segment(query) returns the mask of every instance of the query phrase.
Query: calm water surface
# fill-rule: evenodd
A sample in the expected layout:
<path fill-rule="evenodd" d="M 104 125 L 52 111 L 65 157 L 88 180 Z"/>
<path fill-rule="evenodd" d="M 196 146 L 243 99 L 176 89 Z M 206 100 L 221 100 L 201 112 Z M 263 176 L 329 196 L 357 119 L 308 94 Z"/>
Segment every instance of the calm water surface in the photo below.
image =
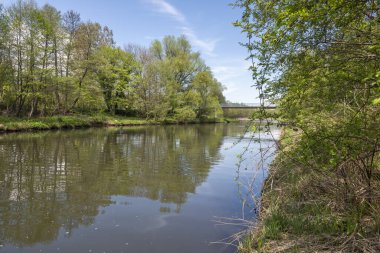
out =
<path fill-rule="evenodd" d="M 212 243 L 221 240 L 243 229 L 237 226 L 219 225 L 214 221 L 221 217 L 234 218 L 253 217 L 252 204 L 242 208 L 242 202 L 252 181 L 252 176 L 256 178 L 252 186 L 255 192 L 259 192 L 266 172 L 256 168 L 260 161 L 259 144 L 252 142 L 250 133 L 244 135 L 245 125 L 215 125 L 161 126 L 80 130 L 0 135 L 0 252 L 37 252 L 87 252 L 186 253 L 201 253 L 234 252 L 234 248 Z M 241 160 L 237 157 L 249 144 L 250 149 Z M 269 139 L 261 145 L 266 146 L 274 145 Z M 240 169 L 235 165 L 241 161 Z M 242 140 L 235 144 L 242 135 Z"/>

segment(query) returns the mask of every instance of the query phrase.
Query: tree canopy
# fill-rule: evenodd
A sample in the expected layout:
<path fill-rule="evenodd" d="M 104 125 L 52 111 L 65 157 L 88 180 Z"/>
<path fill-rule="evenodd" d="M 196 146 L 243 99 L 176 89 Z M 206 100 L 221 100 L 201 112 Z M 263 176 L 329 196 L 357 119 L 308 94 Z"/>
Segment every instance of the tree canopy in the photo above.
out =
<path fill-rule="evenodd" d="M 185 121 L 197 118 L 212 117 L 221 113 L 219 102 L 223 101 L 222 86 L 215 78 L 201 57 L 199 52 L 195 52 L 186 37 L 167 36 L 161 41 L 153 41 L 150 47 L 130 46 L 124 50 L 116 46 L 111 29 L 98 23 L 89 21 L 85 22 L 81 21 L 80 14 L 72 10 L 62 13 L 49 4 L 39 7 L 35 2 L 20 0 L 6 8 L 0 4 L 0 109 L 4 114 L 20 116 L 45 116 L 57 114 L 97 112 L 105 111 L 114 114 L 133 115 L 158 119 L 172 118 Z M 190 100 L 205 93 L 209 95 L 210 102 L 201 106 Z M 201 72 L 209 76 L 203 85 L 192 83 Z"/>
<path fill-rule="evenodd" d="M 325 177 L 319 189 L 330 193 L 334 201 L 347 210 L 354 210 L 358 215 L 357 224 L 358 232 L 364 224 L 364 217 L 374 220 L 379 210 L 378 202 L 379 172 L 380 109 L 379 105 L 380 89 L 380 6 L 379 1 L 335 0 L 316 1 L 300 0 L 275 0 L 271 1 L 251 0 L 237 0 L 234 5 L 242 10 L 242 18 L 234 23 L 247 35 L 248 41 L 244 45 L 249 49 L 252 62 L 252 71 L 255 84 L 260 91 L 262 99 L 271 100 L 279 106 L 279 113 L 270 115 L 265 111 L 261 117 L 274 117 L 298 131 L 298 143 L 291 156 L 306 171 L 311 171 L 317 175 Z M 327 188 L 327 182 L 332 178 L 336 179 L 337 184 L 332 188 Z"/>

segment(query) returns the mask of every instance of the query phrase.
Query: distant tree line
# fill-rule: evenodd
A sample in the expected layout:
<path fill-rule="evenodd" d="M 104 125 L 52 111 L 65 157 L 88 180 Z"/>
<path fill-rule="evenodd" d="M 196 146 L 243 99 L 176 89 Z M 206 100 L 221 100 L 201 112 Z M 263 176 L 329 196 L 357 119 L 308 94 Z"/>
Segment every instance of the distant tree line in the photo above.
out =
<path fill-rule="evenodd" d="M 112 29 L 94 22 L 83 22 L 78 12 L 70 11 L 63 14 L 52 6 L 47 4 L 40 8 L 32 1 L 19 1 L 6 8 L 0 4 L 0 109 L 4 114 L 22 117 L 43 116 L 80 112 L 89 113 L 105 111 L 112 114 L 132 115 L 149 118 L 161 119 L 170 117 L 179 120 L 188 120 L 212 117 L 222 113 L 220 103 L 224 101 L 222 85 L 214 77 L 210 69 L 204 62 L 198 52 L 194 52 L 188 40 L 184 37 L 167 36 L 162 41 L 156 40 L 147 48 L 137 45 L 129 45 L 122 49 L 115 45 Z"/>

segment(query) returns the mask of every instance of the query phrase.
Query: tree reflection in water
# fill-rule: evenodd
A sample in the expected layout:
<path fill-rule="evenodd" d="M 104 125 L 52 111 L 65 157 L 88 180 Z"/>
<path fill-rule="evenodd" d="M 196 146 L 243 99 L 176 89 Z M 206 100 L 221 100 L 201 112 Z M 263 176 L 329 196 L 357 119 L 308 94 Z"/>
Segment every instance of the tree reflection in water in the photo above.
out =
<path fill-rule="evenodd" d="M 111 196 L 119 195 L 142 197 L 166 203 L 173 203 L 176 207 L 175 212 L 181 212 L 181 207 L 187 200 L 188 193 L 195 193 L 196 187 L 206 180 L 211 166 L 221 158 L 219 151 L 225 131 L 225 126 L 220 125 L 168 126 L 98 129 L 14 134 L 0 136 L 0 244 L 5 243 L 22 246 L 30 245 L 40 242 L 48 242 L 57 238 L 61 228 L 69 232 L 81 225 L 91 225 L 98 214 L 100 207 L 112 204 Z M 159 210 L 164 213 L 173 211 L 168 207 L 162 206 Z"/>

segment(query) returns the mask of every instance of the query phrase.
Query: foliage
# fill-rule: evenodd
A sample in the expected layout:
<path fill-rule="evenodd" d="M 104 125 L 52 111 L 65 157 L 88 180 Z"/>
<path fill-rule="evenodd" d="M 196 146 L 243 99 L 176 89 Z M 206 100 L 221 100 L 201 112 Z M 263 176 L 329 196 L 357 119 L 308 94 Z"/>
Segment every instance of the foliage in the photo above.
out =
<path fill-rule="evenodd" d="M 131 46 L 125 50 L 117 47 L 114 42 L 112 30 L 95 22 L 81 22 L 80 14 L 70 10 L 63 14 L 51 5 L 47 4 L 39 8 L 35 2 L 20 0 L 6 8 L 0 5 L 0 110 L 5 114 L 19 117 L 48 116 L 77 112 L 82 113 L 92 113 L 106 111 L 111 114 L 136 115 L 157 120 L 163 120 L 168 117 L 190 117 L 188 120 L 193 120 L 194 113 L 198 119 L 209 115 L 211 111 L 220 111 L 219 102 L 223 100 L 222 85 L 216 81 L 202 59 L 199 52 L 194 52 L 188 40 L 184 37 L 167 36 L 161 41 L 155 40 L 149 49 L 138 46 Z M 195 93 L 210 95 L 206 103 L 204 96 L 202 105 L 193 106 L 188 95 Z M 199 80 L 193 85 L 194 78 L 201 72 L 207 72 L 208 78 L 202 85 Z"/>
<path fill-rule="evenodd" d="M 333 205 L 334 212 L 338 210 L 346 217 L 351 216 L 346 210 L 352 210 L 356 214 L 354 230 L 345 229 L 345 232 L 353 234 L 351 240 L 359 235 L 368 235 L 379 231 L 368 225 L 368 220 L 378 224 L 379 206 L 379 172 L 380 108 L 377 103 L 380 96 L 379 79 L 379 15 L 380 7 L 378 1 L 333 0 L 329 1 L 290 1 L 286 0 L 276 1 L 238 0 L 234 5 L 243 9 L 242 19 L 234 24 L 247 33 L 248 41 L 245 45 L 250 51 L 253 64 L 252 69 L 255 84 L 261 92 L 261 99 L 270 99 L 279 106 L 278 120 L 289 125 L 300 132 L 299 140 L 290 155 L 295 163 L 303 169 L 301 173 L 310 173 L 322 190 L 322 194 L 328 195 L 334 200 Z M 336 185 L 326 184 L 331 178 L 336 179 Z M 266 112 L 262 111 L 261 117 L 265 117 Z M 352 250 L 364 250 L 356 248 Z"/>
<path fill-rule="evenodd" d="M 155 40 L 148 49 L 133 45 L 127 46 L 127 51 L 133 53 L 135 57 L 140 64 L 140 74 L 141 78 L 136 82 L 136 106 L 144 116 L 148 118 L 161 119 L 168 117 L 183 118 L 184 115 L 189 116 L 188 120 L 192 120 L 194 114 L 199 119 L 221 113 L 220 103 L 223 102 L 224 98 L 222 93 L 223 89 L 222 85 L 215 79 L 207 66 L 205 65 L 198 52 L 193 52 L 188 40 L 183 36 L 176 38 L 172 36 L 167 36 L 161 41 Z"/>
<path fill-rule="evenodd" d="M 96 114 L 94 115 L 76 115 L 56 116 L 50 117 L 28 118 L 4 117 L 0 117 L 0 132 L 5 131 L 13 131 L 36 130 L 58 129 L 71 128 L 79 128 L 102 125 L 107 126 L 144 125 L 155 123 L 155 122 L 134 118 L 128 117 L 113 116 L 102 114 Z"/>
<path fill-rule="evenodd" d="M 193 121 L 196 117 L 196 115 L 194 111 L 189 107 L 184 107 L 176 109 L 175 114 L 175 119 L 180 122 L 182 122 Z"/>
<path fill-rule="evenodd" d="M 132 55 L 125 52 L 120 49 L 116 49 L 109 47 L 101 46 L 94 55 L 95 69 L 96 76 L 103 93 L 104 100 L 107 106 L 107 110 L 114 115 L 118 108 L 124 109 L 132 107 L 133 87 L 133 77 L 137 64 L 134 60 Z"/>
<path fill-rule="evenodd" d="M 207 71 L 203 71 L 198 73 L 194 78 L 193 83 L 192 81 L 191 87 L 197 97 L 195 105 L 195 109 L 198 118 L 206 118 L 212 116 L 216 117 L 217 114 L 222 114 L 221 108 L 219 102 L 219 95 L 221 92 L 221 85 L 218 81 L 214 79 L 211 73 Z"/>

